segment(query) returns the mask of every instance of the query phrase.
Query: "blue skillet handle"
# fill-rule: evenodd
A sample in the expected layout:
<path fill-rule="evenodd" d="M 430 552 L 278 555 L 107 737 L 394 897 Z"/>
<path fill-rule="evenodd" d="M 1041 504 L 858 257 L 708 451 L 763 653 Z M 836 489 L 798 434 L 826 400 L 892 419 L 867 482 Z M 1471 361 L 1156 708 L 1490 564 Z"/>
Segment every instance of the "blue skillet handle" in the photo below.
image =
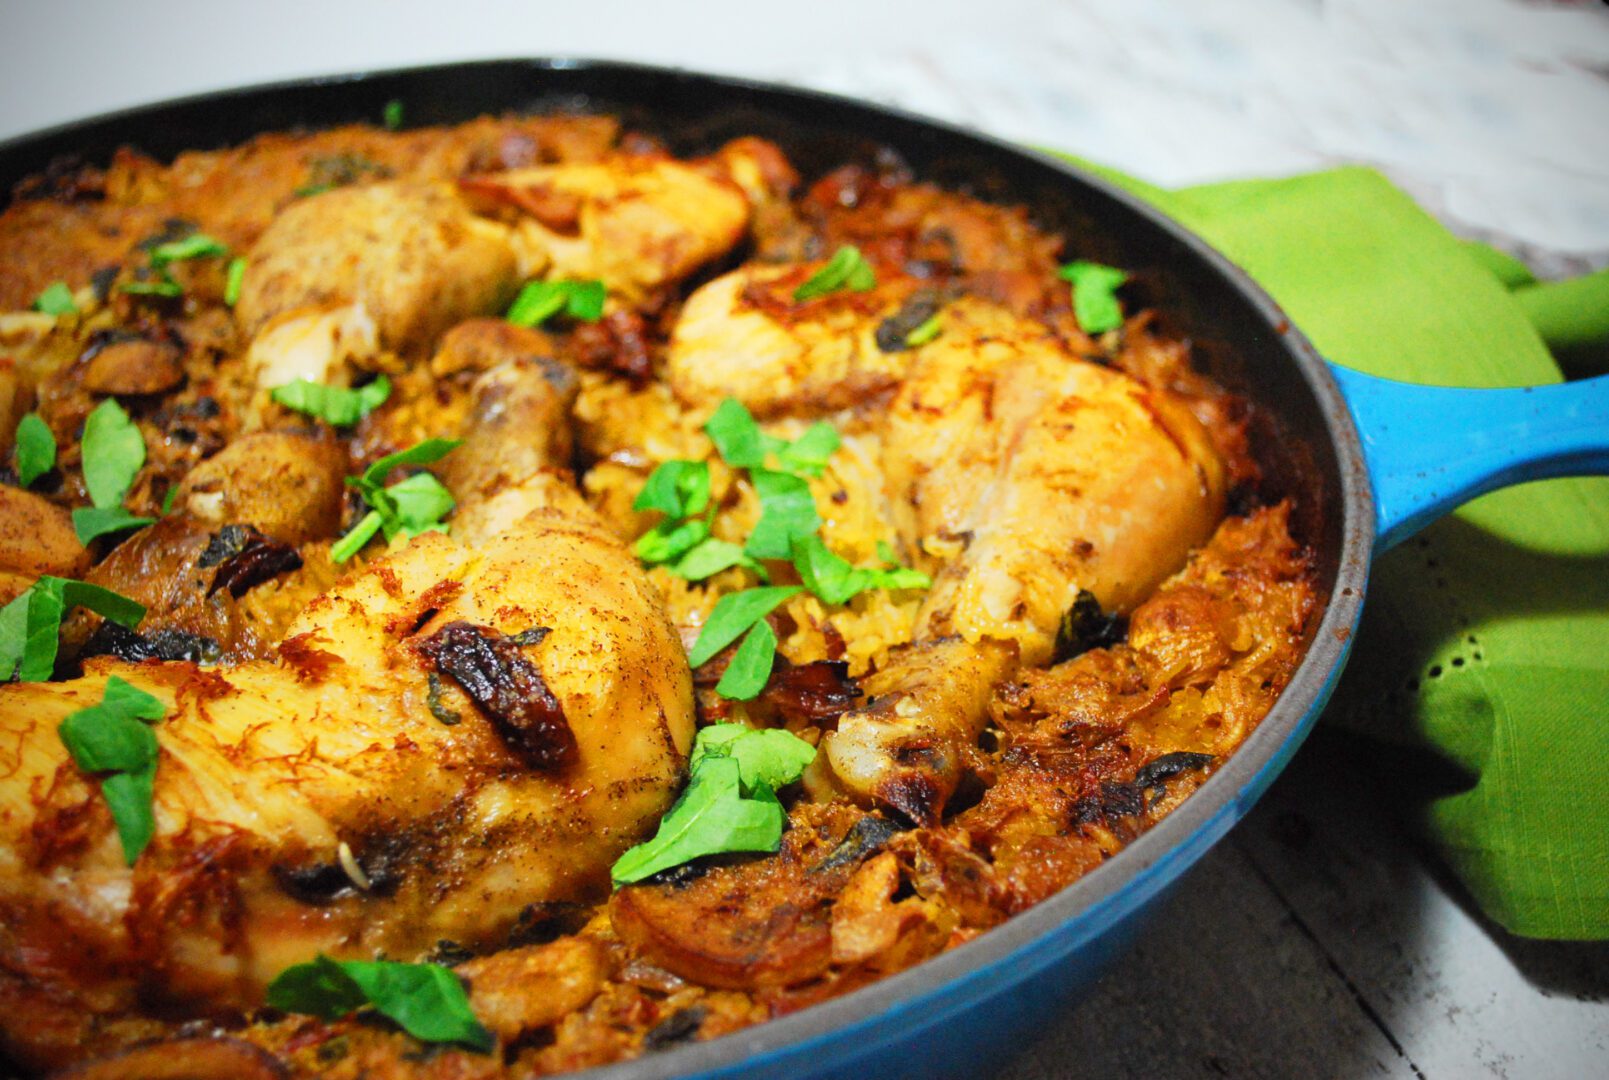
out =
<path fill-rule="evenodd" d="M 1491 490 L 1528 481 L 1562 476 L 1609 474 L 1609 375 L 1565 384 L 1506 389 L 1475 389 L 1429 386 L 1386 380 L 1332 364 L 1330 369 L 1340 385 L 1361 435 L 1376 506 L 1376 553 L 1383 552 L 1461 504 Z"/>

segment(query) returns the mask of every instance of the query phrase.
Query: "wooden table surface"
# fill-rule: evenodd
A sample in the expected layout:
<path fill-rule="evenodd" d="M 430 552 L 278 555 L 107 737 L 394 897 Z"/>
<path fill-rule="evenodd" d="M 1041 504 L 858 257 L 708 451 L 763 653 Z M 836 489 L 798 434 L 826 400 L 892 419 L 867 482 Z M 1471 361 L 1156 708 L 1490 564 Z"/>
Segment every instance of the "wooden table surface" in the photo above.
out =
<path fill-rule="evenodd" d="M 1518 253 L 1547 277 L 1609 264 L 1609 7 L 1589 0 L 1213 0 L 1188 4 L 1151 0 L 929 0 L 921 5 L 842 0 L 798 4 L 689 0 L 673 5 L 609 0 L 570 6 L 459 1 L 449 4 L 279 2 L 249 6 L 210 2 L 33 4 L 7 10 L 8 35 L 0 39 L 0 135 L 173 94 L 296 75 L 477 57 L 566 53 L 642 60 L 773 78 L 880 99 L 1026 141 L 1061 146 L 1167 184 L 1293 172 L 1346 160 L 1377 164 L 1454 229 Z M 1117 971 L 996 1075 L 1005 1080 L 1075 1077 L 1609 1077 L 1609 946 L 1526 943 L 1493 928 L 1402 830 L 1372 766 L 1373 748 L 1322 728 L 1250 818 L 1200 864 Z"/>

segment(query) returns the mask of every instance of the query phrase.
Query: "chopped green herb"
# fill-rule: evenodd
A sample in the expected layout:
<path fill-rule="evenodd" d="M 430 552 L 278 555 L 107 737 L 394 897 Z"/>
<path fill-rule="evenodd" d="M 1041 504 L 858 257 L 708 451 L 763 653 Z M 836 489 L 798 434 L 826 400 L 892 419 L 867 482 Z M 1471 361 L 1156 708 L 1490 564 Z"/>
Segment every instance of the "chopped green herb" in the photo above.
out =
<path fill-rule="evenodd" d="M 70 315 L 78 312 L 73 291 L 64 281 L 56 281 L 44 289 L 33 302 L 33 307 L 40 312 L 54 316 Z"/>
<path fill-rule="evenodd" d="M 858 292 L 870 291 L 876 284 L 874 272 L 857 247 L 849 244 L 839 248 L 823 268 L 809 278 L 796 289 L 793 295 L 794 300 L 802 302 L 845 289 Z"/>
<path fill-rule="evenodd" d="M 104 588 L 83 582 L 43 575 L 27 590 L 0 610 L 0 683 L 10 679 L 14 672 L 19 681 L 45 681 L 52 675 L 57 652 L 60 622 L 67 609 L 74 606 L 85 607 L 133 631 L 144 617 L 145 608 L 136 602 Z"/>
<path fill-rule="evenodd" d="M 179 489 L 179 485 L 175 484 L 169 486 L 164 494 L 160 510 L 161 515 L 165 517 L 170 514 Z"/>
<path fill-rule="evenodd" d="M 496 1045 L 493 1035 L 475 1018 L 462 982 L 451 970 L 439 964 L 384 961 L 335 961 L 321 954 L 314 961 L 285 969 L 268 987 L 265 1000 L 273 1008 L 333 1020 L 368 1005 L 422 1042 L 457 1043 L 486 1054 Z"/>
<path fill-rule="evenodd" d="M 146 448 L 139 430 L 115 399 L 107 398 L 87 418 L 81 443 L 84 481 L 94 507 L 106 509 L 120 507 L 146 457 Z"/>
<path fill-rule="evenodd" d="M 332 386 L 301 379 L 273 389 L 270 394 L 274 401 L 295 411 L 321 419 L 333 426 L 350 426 L 369 414 L 390 396 L 391 383 L 382 373 L 374 381 L 356 389 Z"/>
<path fill-rule="evenodd" d="M 242 289 L 246 267 L 246 260 L 240 256 L 231 260 L 227 267 L 224 297 L 225 303 L 232 308 L 238 303 Z"/>
<path fill-rule="evenodd" d="M 534 327 L 562 311 L 571 318 L 583 321 L 595 322 L 602 317 L 607 290 L 601 281 L 589 280 L 585 281 L 535 281 L 527 283 L 518 295 L 506 314 L 506 320 L 521 327 Z"/>
<path fill-rule="evenodd" d="M 742 790 L 750 794 L 762 787 L 777 790 L 799 779 L 817 753 L 809 743 L 782 729 L 755 729 L 738 723 L 718 723 L 700 729 L 689 762 L 689 769 L 696 772 L 706 758 L 730 757 L 739 763 Z"/>
<path fill-rule="evenodd" d="M 136 515 L 120 506 L 114 507 L 77 507 L 70 513 L 78 541 L 87 547 L 96 538 L 155 523 L 155 518 Z"/>
<path fill-rule="evenodd" d="M 723 596 L 716 604 L 689 654 L 689 665 L 695 668 L 706 662 L 782 603 L 803 590 L 798 586 L 772 586 L 745 590 Z"/>
<path fill-rule="evenodd" d="M 333 190 L 336 185 L 328 182 L 314 182 L 295 188 L 292 195 L 297 198 L 306 198 Z"/>
<path fill-rule="evenodd" d="M 361 489 L 365 487 L 378 488 L 393 469 L 398 467 L 433 464 L 460 445 L 463 440 L 433 438 L 425 440 L 406 450 L 383 457 L 368 467 L 359 479 L 348 478 L 348 484 Z"/>
<path fill-rule="evenodd" d="M 148 295 L 172 298 L 182 296 L 183 292 L 182 287 L 176 282 L 166 279 L 160 279 L 153 281 L 136 281 L 124 282 L 119 285 L 120 291 L 133 295 Z"/>
<path fill-rule="evenodd" d="M 876 544 L 876 552 L 878 557 L 883 563 L 885 567 L 897 567 L 899 563 L 899 554 L 887 541 L 879 540 Z"/>
<path fill-rule="evenodd" d="M 910 348 L 915 348 L 926 344 L 936 339 L 941 332 L 942 328 L 941 316 L 935 314 L 910 331 L 904 338 L 904 344 Z"/>
<path fill-rule="evenodd" d="M 228 254 L 228 248 L 216 239 L 203 233 L 195 232 L 182 238 L 159 244 L 150 250 L 149 257 L 151 266 L 160 269 L 172 262 L 224 256 Z"/>
<path fill-rule="evenodd" d="M 764 466 L 767 452 L 778 450 L 783 445 L 781 441 L 762 432 L 752 415 L 742 403 L 731 397 L 722 401 L 704 427 L 725 462 L 735 468 L 752 468 Z"/>
<path fill-rule="evenodd" d="M 777 452 L 780 462 L 789 470 L 808 476 L 820 476 L 832 455 L 841 446 L 841 439 L 834 426 L 824 420 L 813 425 L 797 439 L 782 446 Z"/>
<path fill-rule="evenodd" d="M 769 624 L 762 619 L 753 626 L 744 637 L 715 688 L 718 695 L 731 700 L 751 700 L 766 688 L 774 663 L 777 640 Z"/>
<path fill-rule="evenodd" d="M 418 473 L 388 487 L 381 486 L 384 480 L 394 468 L 409 465 L 424 465 L 434 463 L 461 444 L 460 440 L 428 439 L 408 449 L 377 460 L 360 477 L 348 477 L 345 483 L 358 489 L 372 511 L 331 547 L 331 557 L 340 564 L 351 558 L 380 530 L 389 542 L 399 536 L 408 538 L 430 531 L 447 531 L 442 518 L 455 507 L 455 501 L 449 490 L 430 473 Z"/>
<path fill-rule="evenodd" d="M 811 534 L 820 526 L 821 520 L 807 482 L 792 474 L 754 467 L 750 472 L 750 478 L 761 501 L 762 513 L 745 547 L 746 553 L 755 558 L 785 559 L 790 557 L 793 538 Z"/>
<path fill-rule="evenodd" d="M 427 675 L 427 707 L 436 720 L 446 726 L 453 726 L 461 722 L 461 717 L 458 712 L 447 707 L 441 698 L 444 687 L 438 671 L 429 671 Z"/>
<path fill-rule="evenodd" d="M 691 581 L 701 581 L 729 568 L 740 565 L 754 571 L 764 581 L 769 579 L 762 565 L 745 554 L 741 545 L 711 537 L 702 541 L 687 551 L 669 567 L 679 576 Z"/>
<path fill-rule="evenodd" d="M 365 546 L 381 528 L 381 514 L 370 510 L 353 529 L 344 535 L 332 545 L 330 554 L 333 561 L 338 564 L 346 562 Z"/>
<path fill-rule="evenodd" d="M 709 526 L 704 520 L 695 518 L 683 520 L 668 519 L 641 535 L 634 544 L 633 549 L 638 558 L 649 564 L 674 561 L 709 538 Z"/>
<path fill-rule="evenodd" d="M 158 742 L 147 723 L 161 720 L 166 710 L 157 698 L 113 675 L 106 684 L 100 704 L 70 713 L 58 726 L 59 737 L 82 772 L 103 775 L 102 792 L 113 817 L 127 865 L 132 866 L 153 837 L 155 829 L 152 795 L 158 756 Z"/>
<path fill-rule="evenodd" d="M 739 764 L 732 759 L 711 759 L 693 776 L 687 789 L 661 822 L 654 838 L 627 851 L 614 865 L 610 873 L 616 886 L 641 880 L 704 855 L 745 851 L 775 851 L 780 845 L 784 815 L 780 805 L 772 800 L 746 799 L 740 793 Z"/>
<path fill-rule="evenodd" d="M 385 103 L 382 112 L 382 124 L 388 131 L 396 131 L 400 129 L 403 123 L 404 111 L 403 102 L 399 99 L 392 99 Z"/>
<path fill-rule="evenodd" d="M 54 468 L 57 449 L 57 445 L 52 431 L 37 413 L 27 413 L 18 424 L 15 439 L 16 468 L 20 485 L 25 488 Z"/>
<path fill-rule="evenodd" d="M 1071 283 L 1075 317 L 1081 329 L 1088 335 L 1098 335 L 1117 328 L 1122 324 L 1122 310 L 1115 293 L 1116 289 L 1128 280 L 1128 275 L 1119 269 L 1083 260 L 1077 260 L 1062 267 L 1058 276 Z"/>
<path fill-rule="evenodd" d="M 671 460 L 660 464 L 649 477 L 633 504 L 633 509 L 639 511 L 660 510 L 670 518 L 679 518 L 699 514 L 708 505 L 710 494 L 710 475 L 708 463 L 703 461 Z"/>
<path fill-rule="evenodd" d="M 895 589 L 931 588 L 931 579 L 924 573 L 895 565 L 884 569 L 858 568 L 829 550 L 819 536 L 810 535 L 794 539 L 792 550 L 794 565 L 806 587 L 824 602 L 835 605 L 845 603 L 860 592 L 874 588 Z M 898 563 L 891 549 L 880 550 L 887 545 L 880 545 L 879 555 L 887 563 Z"/>
<path fill-rule="evenodd" d="M 736 724 L 718 724 L 699 731 L 692 753 L 690 784 L 661 822 L 654 838 L 625 852 L 610 872 L 616 886 L 638 881 L 702 856 L 731 852 L 774 852 L 779 848 L 785 816 L 773 791 L 797 780 L 816 753 L 812 747 L 786 732 L 752 730 Z"/>

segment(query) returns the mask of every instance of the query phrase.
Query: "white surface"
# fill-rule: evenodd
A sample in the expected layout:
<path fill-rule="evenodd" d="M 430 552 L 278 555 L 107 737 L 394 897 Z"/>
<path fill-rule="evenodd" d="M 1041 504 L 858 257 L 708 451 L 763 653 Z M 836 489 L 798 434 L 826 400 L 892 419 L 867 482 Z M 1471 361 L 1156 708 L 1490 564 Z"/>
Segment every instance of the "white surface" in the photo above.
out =
<path fill-rule="evenodd" d="M 1064 147 L 1166 184 L 1292 172 L 1343 160 L 1377 164 L 1457 230 L 1495 240 L 1552 274 L 1609 263 L 1609 10 L 1598 2 L 1544 3 L 1509 0 L 1118 0 L 871 3 L 866 0 L 536 3 L 132 2 L 8 3 L 0 52 L 0 137 L 121 106 L 218 87 L 300 75 L 488 56 L 567 54 L 642 60 L 770 78 L 880 99 L 1019 139 Z M 1366 764 L 1339 771 L 1305 752 L 1243 829 L 1211 856 L 1126 964 L 1006 1071 L 1011 1080 L 1063 1077 L 1284 1076 L 1609 1077 L 1609 948 L 1533 945 L 1504 937 L 1471 915 L 1373 805 Z"/>
<path fill-rule="evenodd" d="M 1453 225 L 1520 252 L 1550 274 L 1609 263 L 1609 9 L 1594 0 L 1547 3 L 1512 0 L 1024 0 L 889 2 L 865 0 L 534 3 L 275 0 L 271 2 L 79 0 L 65 4 L 7 0 L 7 34 L 0 41 L 0 137 L 127 104 L 264 79 L 473 57 L 566 54 L 635 59 L 772 78 L 883 99 L 1012 137 L 1065 147 L 1167 185 L 1296 171 L 1342 160 L 1375 163 Z"/>

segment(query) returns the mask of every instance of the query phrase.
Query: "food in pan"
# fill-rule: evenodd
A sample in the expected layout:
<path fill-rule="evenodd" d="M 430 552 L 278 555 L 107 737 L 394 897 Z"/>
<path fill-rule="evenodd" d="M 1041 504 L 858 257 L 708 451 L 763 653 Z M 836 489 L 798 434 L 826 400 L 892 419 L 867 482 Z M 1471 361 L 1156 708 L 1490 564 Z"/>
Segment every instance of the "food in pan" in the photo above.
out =
<path fill-rule="evenodd" d="M 134 1077 L 183 1062 L 188 1075 L 476 1076 L 560 1073 L 716 1037 L 852 990 L 973 938 L 1095 868 L 1188 797 L 1263 718 L 1299 661 L 1316 604 L 1310 555 L 1289 533 L 1289 505 L 1261 502 L 1246 405 L 1199 373 L 1119 270 L 1079 257 L 1078 238 L 1045 235 L 1028 212 L 917 182 L 892 155 L 802 178 L 777 146 L 749 137 L 685 160 L 603 116 L 537 116 L 413 130 L 386 125 L 275 135 L 162 163 L 124 150 L 105 168 L 69 164 L 23 183 L 0 219 L 0 668 L 0 1046 L 24 1070 Z"/>

